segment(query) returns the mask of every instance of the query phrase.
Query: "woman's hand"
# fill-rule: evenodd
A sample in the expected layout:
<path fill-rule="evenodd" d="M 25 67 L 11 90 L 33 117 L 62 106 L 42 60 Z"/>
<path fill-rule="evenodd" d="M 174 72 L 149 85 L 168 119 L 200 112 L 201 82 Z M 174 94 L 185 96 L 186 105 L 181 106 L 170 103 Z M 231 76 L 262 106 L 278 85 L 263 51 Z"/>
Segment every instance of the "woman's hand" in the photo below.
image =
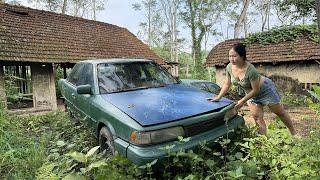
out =
<path fill-rule="evenodd" d="M 213 102 L 216 102 L 220 100 L 221 98 L 217 96 L 209 98 L 206 99 Z"/>
<path fill-rule="evenodd" d="M 244 101 L 240 100 L 239 100 L 235 106 L 234 108 L 237 112 L 244 104 Z"/>

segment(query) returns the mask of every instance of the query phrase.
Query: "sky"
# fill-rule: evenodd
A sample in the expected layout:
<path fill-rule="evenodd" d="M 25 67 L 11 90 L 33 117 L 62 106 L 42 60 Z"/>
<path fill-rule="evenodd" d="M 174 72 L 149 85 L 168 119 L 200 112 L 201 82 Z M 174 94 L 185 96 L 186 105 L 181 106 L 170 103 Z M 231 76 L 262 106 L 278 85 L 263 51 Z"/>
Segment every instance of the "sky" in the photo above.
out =
<path fill-rule="evenodd" d="M 100 21 L 116 25 L 122 27 L 126 28 L 131 32 L 135 34 L 137 34 L 139 30 L 139 25 L 142 20 L 143 22 L 143 18 L 140 12 L 136 11 L 132 8 L 132 4 L 139 1 L 135 0 L 108 0 L 105 6 L 105 10 L 101 11 L 97 14 L 97 20 Z"/>
<path fill-rule="evenodd" d="M 141 0 L 106 0 L 105 7 L 105 9 L 97 13 L 97 19 L 95 20 L 107 23 L 116 25 L 127 29 L 134 34 L 139 38 L 138 36 L 139 28 L 140 30 L 139 24 L 144 21 L 144 16 L 142 12 L 136 11 L 132 8 L 132 4 L 139 2 L 141 2 Z M 181 35 L 182 36 L 187 39 L 187 45 L 182 49 L 185 51 L 190 52 L 191 50 L 191 42 L 189 37 L 189 33 L 184 30 Z M 26 0 L 19 0 L 20 4 L 31 8 L 35 8 L 42 9 L 40 8 L 35 6 L 35 4 L 31 4 Z"/>
<path fill-rule="evenodd" d="M 138 33 L 140 28 L 139 24 L 145 20 L 143 13 L 139 11 L 135 11 L 132 7 L 132 4 L 142 1 L 140 0 L 106 0 L 105 9 L 97 13 L 97 21 L 113 24 L 127 29 L 134 34 L 139 38 Z M 227 19 L 216 26 L 217 30 L 223 32 L 223 36 L 210 37 L 207 44 L 207 51 L 214 47 L 217 43 L 233 37 L 233 28 L 227 29 Z M 182 48 L 183 51 L 191 52 L 191 43 L 190 30 L 187 28 L 180 27 L 180 37 L 186 38 L 186 42 L 183 47 Z M 250 21 L 259 23 L 252 23 L 250 28 L 250 32 L 256 32 L 260 30 L 260 26 L 261 22 L 260 17 L 256 16 Z M 28 2 L 28 0 L 19 0 L 22 5 L 33 8 L 37 8 Z M 270 23 L 276 23 L 275 18 Z M 226 35 L 228 30 L 228 38 Z"/>
<path fill-rule="evenodd" d="M 97 21 L 99 21 L 116 25 L 122 27 L 126 28 L 131 32 L 135 34 L 137 34 L 137 33 L 139 29 L 139 24 L 142 20 L 142 16 L 140 12 L 133 10 L 132 5 L 133 3 L 138 2 L 140 1 L 136 0 L 106 0 L 105 6 L 104 10 L 97 13 Z M 26 6 L 32 8 L 37 8 L 34 4 L 30 4 L 27 0 L 21 0 L 21 5 Z"/>

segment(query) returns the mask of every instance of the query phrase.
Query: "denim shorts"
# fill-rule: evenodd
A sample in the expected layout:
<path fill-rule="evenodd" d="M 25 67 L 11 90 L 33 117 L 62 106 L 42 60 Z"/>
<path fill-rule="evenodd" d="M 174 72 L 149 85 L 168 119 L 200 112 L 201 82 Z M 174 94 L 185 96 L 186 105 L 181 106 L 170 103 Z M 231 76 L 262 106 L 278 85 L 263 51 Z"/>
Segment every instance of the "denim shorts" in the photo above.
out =
<path fill-rule="evenodd" d="M 259 105 L 264 105 L 279 104 L 281 99 L 279 94 L 277 90 L 275 85 L 272 80 L 266 77 L 265 76 L 264 82 L 257 95 L 248 101 L 248 102 Z"/>

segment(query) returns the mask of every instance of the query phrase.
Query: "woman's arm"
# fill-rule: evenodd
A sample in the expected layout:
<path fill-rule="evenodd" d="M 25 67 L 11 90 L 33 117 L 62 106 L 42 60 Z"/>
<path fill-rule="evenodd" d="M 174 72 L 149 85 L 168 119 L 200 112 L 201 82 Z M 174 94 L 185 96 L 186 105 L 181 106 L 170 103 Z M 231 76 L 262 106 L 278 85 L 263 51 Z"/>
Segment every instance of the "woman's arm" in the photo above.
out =
<path fill-rule="evenodd" d="M 229 89 L 231 85 L 231 80 L 229 75 L 226 75 L 226 77 L 224 81 L 223 85 L 218 95 L 210 98 L 208 98 L 208 100 L 213 101 L 218 101 L 226 94 Z"/>
<path fill-rule="evenodd" d="M 235 107 L 236 110 L 240 109 L 248 100 L 252 98 L 259 92 L 260 88 L 260 81 L 261 77 L 259 78 L 258 78 L 250 82 L 251 84 L 252 90 L 248 93 L 241 99 L 238 101 Z"/>

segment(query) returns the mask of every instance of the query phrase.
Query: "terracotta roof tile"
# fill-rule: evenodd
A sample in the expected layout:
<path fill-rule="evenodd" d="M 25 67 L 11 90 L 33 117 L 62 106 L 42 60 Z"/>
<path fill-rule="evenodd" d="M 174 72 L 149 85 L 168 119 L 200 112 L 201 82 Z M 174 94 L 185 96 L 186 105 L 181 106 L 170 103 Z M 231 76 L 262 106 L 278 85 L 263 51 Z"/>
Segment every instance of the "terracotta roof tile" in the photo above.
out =
<path fill-rule="evenodd" d="M 271 63 L 294 61 L 299 61 L 320 60 L 320 46 L 314 42 L 313 42 L 306 37 L 301 37 L 298 41 L 283 42 L 276 44 L 272 44 L 263 46 L 257 43 L 247 46 L 246 51 L 247 49 L 247 58 L 249 62 L 256 63 L 268 63 L 273 62 Z M 206 66 L 224 66 L 229 63 L 228 56 L 228 51 L 234 44 L 238 43 L 243 39 L 230 39 L 232 40 L 227 40 L 215 46 L 210 52 L 206 59 Z"/>
<path fill-rule="evenodd" d="M 19 61 L 42 62 L 68 62 L 72 63 L 84 59 L 107 58 L 142 58 L 154 60 L 160 64 L 166 64 L 163 59 L 158 56 L 144 43 L 126 29 L 110 24 L 55 13 L 18 6 L 15 6 L 1 3 L 0 8 L 0 61 Z"/>

